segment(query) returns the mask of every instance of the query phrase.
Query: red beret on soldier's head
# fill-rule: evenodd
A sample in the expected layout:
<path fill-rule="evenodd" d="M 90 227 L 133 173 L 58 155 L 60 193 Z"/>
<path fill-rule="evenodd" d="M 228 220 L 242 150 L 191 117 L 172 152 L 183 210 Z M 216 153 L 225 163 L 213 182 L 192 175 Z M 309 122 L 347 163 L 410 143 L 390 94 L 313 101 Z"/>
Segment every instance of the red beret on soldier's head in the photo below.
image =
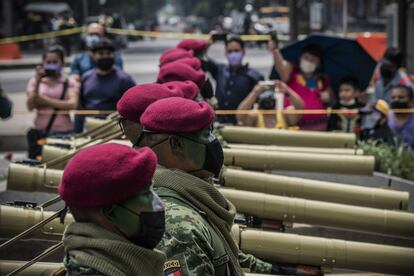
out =
<path fill-rule="evenodd" d="M 65 168 L 61 182 L 58 188 L 58 192 L 62 199 L 67 205 L 82 208 L 96 208 L 103 207 L 122 202 L 134 196 L 142 190 L 148 187 L 153 176 L 157 162 L 156 156 L 152 150 L 146 147 L 137 150 L 128 146 L 112 143 L 93 146 L 83 150 L 76 154 L 69 162 Z"/>
<path fill-rule="evenodd" d="M 184 58 L 189 58 L 194 57 L 193 51 L 190 50 L 190 51 L 179 48 L 174 48 L 164 51 L 160 58 L 159 63 L 159 65 L 160 67 L 168 63 Z"/>
<path fill-rule="evenodd" d="M 198 70 L 201 68 L 201 61 L 197 58 L 191 57 L 193 58 L 185 58 L 179 59 L 172 62 L 177 62 L 186 64 L 192 67 L 193 69 Z M 170 63 L 165 63 L 168 64 Z M 164 65 L 165 67 L 165 64 Z"/>
<path fill-rule="evenodd" d="M 146 130 L 165 133 L 177 133 L 186 134 L 198 132 L 209 126 L 213 122 L 215 114 L 210 105 L 206 102 L 197 102 L 183 98 L 173 97 L 159 100 L 148 106 L 141 118 L 141 123 Z"/>
<path fill-rule="evenodd" d="M 117 104 L 117 110 L 120 115 L 130 121 L 139 123 L 139 119 L 145 110 L 149 105 L 157 100 L 164 98 L 171 97 L 183 97 L 183 93 L 178 89 L 171 89 L 166 86 L 156 83 L 152 83 L 148 84 L 143 84 L 137 85 L 127 90 L 120 99 Z"/>
<path fill-rule="evenodd" d="M 194 82 L 190 81 L 170 81 L 172 82 L 168 82 L 161 84 L 172 90 L 178 90 L 182 92 L 184 98 L 190 99 L 193 100 L 198 96 L 199 92 L 200 91 L 198 87 Z"/>
<path fill-rule="evenodd" d="M 194 82 L 200 89 L 205 82 L 205 75 L 202 71 L 198 71 L 194 69 L 190 66 L 186 64 L 177 62 L 172 62 L 174 63 L 169 63 L 161 67 L 158 76 L 158 82 L 163 83 L 173 81 L 185 81 L 189 80 Z"/>
<path fill-rule="evenodd" d="M 188 39 L 183 39 L 177 46 L 177 48 L 181 48 L 187 50 L 192 50 L 196 53 L 200 53 L 206 50 L 207 46 L 208 46 L 208 42 L 204 40 Z"/>

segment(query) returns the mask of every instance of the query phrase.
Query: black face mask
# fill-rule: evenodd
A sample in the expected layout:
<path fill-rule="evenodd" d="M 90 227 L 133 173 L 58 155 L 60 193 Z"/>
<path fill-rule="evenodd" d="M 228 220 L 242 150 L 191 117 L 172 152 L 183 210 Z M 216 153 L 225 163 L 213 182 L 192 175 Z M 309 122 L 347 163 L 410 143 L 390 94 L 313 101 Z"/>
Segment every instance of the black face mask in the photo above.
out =
<path fill-rule="evenodd" d="M 213 141 L 206 144 L 206 158 L 202 168 L 203 169 L 212 173 L 217 177 L 218 177 L 222 168 L 224 161 L 224 157 L 223 150 L 219 141 L 216 137 Z"/>
<path fill-rule="evenodd" d="M 96 61 L 96 63 L 97 67 L 101 70 L 106 71 L 110 70 L 114 64 L 115 61 L 114 58 L 101 58 Z"/>
<path fill-rule="evenodd" d="M 391 104 L 391 108 L 394 109 L 403 109 L 410 108 L 409 103 L 407 102 L 392 102 Z"/>
<path fill-rule="evenodd" d="M 383 78 L 387 79 L 391 79 L 395 74 L 394 69 L 393 71 L 390 67 L 382 65 L 380 68 L 380 73 Z"/>
<path fill-rule="evenodd" d="M 208 78 L 202 87 L 201 86 L 200 92 L 201 96 L 205 99 L 209 99 L 213 97 L 214 96 L 214 92 L 213 87 L 209 79 Z"/>
<path fill-rule="evenodd" d="M 257 97 L 257 101 L 259 105 L 259 109 L 264 109 L 266 110 L 275 109 L 276 105 L 276 101 L 274 96 L 274 92 L 272 91 L 265 91 Z"/>
<path fill-rule="evenodd" d="M 155 248 L 156 246 L 161 240 L 165 231 L 165 211 L 161 211 L 157 212 L 143 212 L 140 214 L 141 230 L 136 236 L 127 238 L 133 243 L 146 248 L 151 249 Z"/>

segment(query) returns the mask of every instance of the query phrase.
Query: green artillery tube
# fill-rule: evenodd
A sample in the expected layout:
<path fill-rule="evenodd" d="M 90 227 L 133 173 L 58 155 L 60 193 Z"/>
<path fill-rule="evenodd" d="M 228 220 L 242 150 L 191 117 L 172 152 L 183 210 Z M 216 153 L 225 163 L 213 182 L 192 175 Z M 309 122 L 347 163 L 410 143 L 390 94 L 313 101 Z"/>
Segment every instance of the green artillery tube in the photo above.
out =
<path fill-rule="evenodd" d="M 372 272 L 396 274 L 401 275 L 412 275 L 414 268 L 414 249 L 402 247 L 341 240 L 297 235 L 298 234 L 290 234 L 246 229 L 240 232 L 240 249 L 244 252 L 252 254 L 257 257 L 266 259 L 274 262 L 285 263 L 302 264 L 316 266 L 320 266 L 327 269 L 336 268 L 352 269 Z"/>
<path fill-rule="evenodd" d="M 51 169 L 39 167 L 35 167 L 21 164 L 9 163 L 8 173 L 7 190 L 34 191 L 55 192 L 60 182 L 63 172 L 62 170 Z"/>
<path fill-rule="evenodd" d="M 309 147 L 299 147 L 285 146 L 263 145 L 237 144 L 232 144 L 230 143 L 226 146 L 231 149 L 259 150 L 265 151 L 288 152 L 311 153 L 329 154 L 340 155 L 363 155 L 363 149 L 338 148 L 331 148 Z"/>
<path fill-rule="evenodd" d="M 52 215 L 55 212 L 18 207 L 0 205 L 0 236 L 5 237 L 11 237 L 17 235 Z M 61 225 L 59 218 L 53 220 L 39 229 L 30 234 L 29 237 L 33 238 L 56 239 L 61 239 L 65 226 L 73 221 L 72 215 L 67 215 L 65 219 L 65 223 Z"/>
<path fill-rule="evenodd" d="M 341 204 L 287 197 L 230 189 L 225 189 L 221 188 L 220 191 L 228 200 L 234 204 L 238 212 L 255 216 L 259 218 L 278 220 L 291 223 L 302 223 L 368 232 L 394 236 L 414 237 L 414 214 L 409 212 L 386 210 Z"/>
<path fill-rule="evenodd" d="M 109 119 L 101 119 L 93 117 L 86 117 L 85 120 L 84 128 L 87 132 L 89 130 L 98 128 L 110 123 L 113 120 Z"/>
<path fill-rule="evenodd" d="M 260 192 L 268 194 L 295 197 L 307 199 L 370 207 L 388 209 L 399 209 L 406 210 L 408 206 L 409 193 L 405 192 L 386 189 L 356 186 L 354 185 L 315 180 L 263 173 L 225 168 L 222 172 L 222 186 L 242 190 L 256 192 Z"/>
<path fill-rule="evenodd" d="M 317 154 L 305 153 L 283 152 L 269 152 L 253 150 L 229 149 L 224 149 L 224 164 L 228 166 L 241 167 L 245 169 L 260 170 L 280 170 L 301 171 L 350 174 L 372 175 L 374 170 L 375 160 L 373 156 L 340 156 L 340 157 L 330 154 Z"/>
<path fill-rule="evenodd" d="M 34 276 L 32 275 L 41 276 L 50 276 L 54 272 L 63 267 L 63 263 L 41 262 L 37 262 L 17 274 L 20 276 Z M 0 275 L 6 275 L 17 269 L 21 267 L 27 263 L 26 261 L 0 260 L 0 261 Z"/>
<path fill-rule="evenodd" d="M 310 147 L 337 148 L 354 148 L 356 141 L 356 136 L 351 133 L 340 133 L 308 131 L 296 131 L 272 129 L 248 127 L 230 126 L 225 126 L 219 129 L 223 139 L 229 143 L 242 143 L 246 144 L 269 145 L 289 146 Z"/>

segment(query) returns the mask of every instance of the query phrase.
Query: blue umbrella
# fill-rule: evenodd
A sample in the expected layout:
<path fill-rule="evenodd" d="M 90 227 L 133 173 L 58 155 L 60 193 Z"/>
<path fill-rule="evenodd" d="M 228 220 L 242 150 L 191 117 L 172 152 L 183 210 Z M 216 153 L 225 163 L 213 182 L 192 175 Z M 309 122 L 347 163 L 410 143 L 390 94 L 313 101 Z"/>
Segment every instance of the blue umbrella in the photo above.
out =
<path fill-rule="evenodd" d="M 283 57 L 287 60 L 295 64 L 299 64 L 299 58 L 303 48 L 308 45 L 312 44 L 316 44 L 323 50 L 322 65 L 322 72 L 329 76 L 333 89 L 337 90 L 340 82 L 344 77 L 351 76 L 359 80 L 361 89 L 365 89 L 368 87 L 377 63 L 359 44 L 356 40 L 352 39 L 334 37 L 320 34 L 313 34 L 302 40 L 292 43 L 281 50 Z M 274 67 L 270 76 L 276 77 Z"/>

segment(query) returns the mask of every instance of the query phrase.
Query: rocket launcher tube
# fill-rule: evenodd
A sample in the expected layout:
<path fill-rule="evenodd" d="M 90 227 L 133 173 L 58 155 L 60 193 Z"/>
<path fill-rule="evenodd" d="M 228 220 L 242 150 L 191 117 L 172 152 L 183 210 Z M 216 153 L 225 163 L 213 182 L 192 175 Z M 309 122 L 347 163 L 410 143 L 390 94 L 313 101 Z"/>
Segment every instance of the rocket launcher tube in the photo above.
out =
<path fill-rule="evenodd" d="M 290 146 L 307 147 L 339 148 L 354 148 L 356 141 L 356 136 L 352 133 L 336 133 L 328 132 L 306 131 L 296 131 L 276 129 L 271 129 L 250 127 L 230 126 L 224 126 L 219 129 L 223 139 L 229 143 L 241 143 L 245 144 L 268 145 Z"/>
<path fill-rule="evenodd" d="M 332 202 L 361 206 L 388 209 L 401 209 L 406 210 L 408 206 L 409 194 L 408 192 L 397 191 L 386 189 L 356 186 L 354 185 L 315 180 L 263 173 L 225 168 L 222 172 L 222 186 L 242 190 L 277 195 Z"/>
<path fill-rule="evenodd" d="M 338 156 L 330 154 L 317 154 L 305 153 L 283 152 L 269 152 L 253 150 L 229 149 L 224 149 L 224 165 L 230 166 L 241 167 L 245 169 L 260 170 L 278 170 L 301 171 L 328 173 L 355 174 L 364 175 L 372 175 L 374 170 L 375 160 L 373 156 Z"/>
<path fill-rule="evenodd" d="M 246 229 L 241 231 L 239 247 L 242 251 L 274 262 L 300 264 L 316 266 L 328 269 L 337 268 L 352 269 L 373 272 L 386 273 L 402 275 L 411 275 L 414 270 L 414 249 L 402 247 L 341 240 L 297 235 L 298 234 L 290 234 Z"/>
<path fill-rule="evenodd" d="M 286 152 L 314 153 L 321 154 L 349 155 L 363 155 L 363 149 L 337 148 L 331 148 L 309 147 L 299 147 L 285 146 L 263 145 L 237 144 L 230 144 L 232 143 L 226 145 L 228 148 L 233 149 L 257 150 L 267 151 Z"/>
<path fill-rule="evenodd" d="M 414 214 L 408 212 L 385 210 L 366 207 L 360 207 L 342 204 L 333 203 L 272 195 L 229 189 L 219 189 L 222 194 L 231 202 L 234 204 L 238 212 L 247 214 L 264 219 L 278 220 L 293 223 L 303 223 L 368 232 L 394 236 L 414 237 Z"/>
<path fill-rule="evenodd" d="M 3 237 L 10 237 L 17 235 L 54 214 L 56 212 L 26 208 L 0 205 L 0 235 Z M 36 238 L 57 239 L 61 239 L 61 236 L 66 226 L 70 223 L 74 221 L 71 215 L 67 214 L 64 224 L 61 224 L 59 218 L 53 220 L 39 229 L 31 233 L 29 237 Z"/>

